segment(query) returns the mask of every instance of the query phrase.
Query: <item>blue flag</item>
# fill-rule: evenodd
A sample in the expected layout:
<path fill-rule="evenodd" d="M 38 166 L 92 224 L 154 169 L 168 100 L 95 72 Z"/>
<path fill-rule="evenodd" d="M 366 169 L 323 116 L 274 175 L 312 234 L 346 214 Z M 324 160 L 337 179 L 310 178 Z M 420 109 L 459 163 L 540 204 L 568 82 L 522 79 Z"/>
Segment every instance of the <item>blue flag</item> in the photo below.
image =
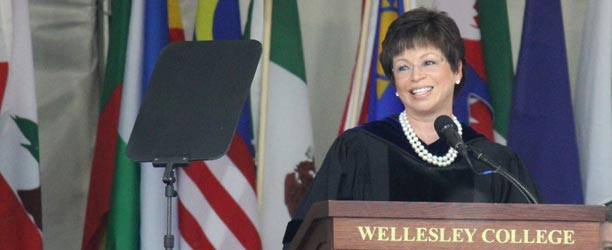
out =
<path fill-rule="evenodd" d="M 512 103 L 508 144 L 519 155 L 538 187 L 543 203 L 556 204 L 578 204 L 583 203 L 583 199 L 574 121 L 571 100 L 561 8 L 559 0 L 527 0 L 525 10 L 521 46 L 518 63 L 516 81 Z"/>
<path fill-rule="evenodd" d="M 373 121 L 382 119 L 390 115 L 399 113 L 405 109 L 399 98 L 395 96 L 396 91 L 395 87 L 391 84 L 389 79 L 385 76 L 381 65 L 379 61 L 380 48 L 386 34 L 387 28 L 395 19 L 404 12 L 403 1 L 391 0 L 380 0 L 380 4 L 378 8 L 377 22 L 377 26 L 371 62 L 368 84 L 369 97 L 368 100 L 368 112 L 367 121 Z"/>

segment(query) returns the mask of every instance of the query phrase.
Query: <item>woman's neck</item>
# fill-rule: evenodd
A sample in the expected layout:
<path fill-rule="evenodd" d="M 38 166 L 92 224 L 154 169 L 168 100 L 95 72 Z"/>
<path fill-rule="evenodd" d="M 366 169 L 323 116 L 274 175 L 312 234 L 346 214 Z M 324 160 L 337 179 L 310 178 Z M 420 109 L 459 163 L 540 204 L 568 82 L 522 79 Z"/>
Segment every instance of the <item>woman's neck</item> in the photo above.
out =
<path fill-rule="evenodd" d="M 407 112 L 407 118 L 416 135 L 426 144 L 429 145 L 438 140 L 439 136 L 435 130 L 434 125 L 435 120 L 439 115 L 425 116 L 418 116 L 412 115 Z M 446 115 L 452 115 L 451 113 Z"/>

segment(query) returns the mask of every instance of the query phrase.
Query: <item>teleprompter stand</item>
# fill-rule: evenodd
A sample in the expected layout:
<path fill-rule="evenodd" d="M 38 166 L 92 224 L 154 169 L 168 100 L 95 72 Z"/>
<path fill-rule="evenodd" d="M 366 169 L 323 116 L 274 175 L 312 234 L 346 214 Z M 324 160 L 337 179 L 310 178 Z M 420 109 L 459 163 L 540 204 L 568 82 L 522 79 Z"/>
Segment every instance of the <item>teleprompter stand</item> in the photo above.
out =
<path fill-rule="evenodd" d="M 127 146 L 127 155 L 131 160 L 139 162 L 152 162 L 155 167 L 165 167 L 163 181 L 166 185 L 165 194 L 167 202 L 167 233 L 164 237 L 164 249 L 172 249 L 174 245 L 174 237 L 171 231 L 172 198 L 178 194 L 174 188 L 176 167 L 187 167 L 191 161 L 210 160 L 218 158 L 226 153 L 236 128 L 239 116 L 245 102 L 261 53 L 261 44 L 253 40 L 239 40 L 235 41 L 205 41 L 172 43 L 161 50 Z"/>

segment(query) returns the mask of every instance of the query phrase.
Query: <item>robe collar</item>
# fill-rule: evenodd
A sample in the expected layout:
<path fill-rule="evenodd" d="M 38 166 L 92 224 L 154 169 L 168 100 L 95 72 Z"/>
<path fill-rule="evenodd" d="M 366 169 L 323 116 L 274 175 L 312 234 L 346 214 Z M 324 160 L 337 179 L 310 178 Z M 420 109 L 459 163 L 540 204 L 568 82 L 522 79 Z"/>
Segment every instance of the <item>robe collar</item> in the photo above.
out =
<path fill-rule="evenodd" d="M 404 134 L 399 119 L 399 114 L 396 114 L 381 120 L 370 122 L 359 126 L 355 129 L 363 129 L 399 147 L 416 156 L 417 155 Z M 421 142 L 426 149 L 433 154 L 439 156 L 446 154 L 450 147 L 443 139 L 438 139 L 438 140 L 428 145 L 421 140 Z M 480 138 L 485 136 L 477 132 L 468 125 L 462 123 L 463 131 L 462 137 L 465 142 Z"/>

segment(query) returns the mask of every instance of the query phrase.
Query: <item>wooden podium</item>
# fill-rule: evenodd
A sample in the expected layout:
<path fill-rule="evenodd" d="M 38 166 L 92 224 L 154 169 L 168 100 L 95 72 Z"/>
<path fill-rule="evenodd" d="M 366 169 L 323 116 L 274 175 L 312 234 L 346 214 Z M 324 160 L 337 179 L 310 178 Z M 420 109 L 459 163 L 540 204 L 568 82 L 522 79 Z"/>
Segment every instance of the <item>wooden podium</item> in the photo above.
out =
<path fill-rule="evenodd" d="M 605 217 L 605 208 L 601 206 L 567 205 L 492 204 L 476 203 L 378 202 L 362 201 L 327 201 L 314 204 L 294 237 L 290 249 L 469 249 L 599 249 L 599 228 Z"/>

